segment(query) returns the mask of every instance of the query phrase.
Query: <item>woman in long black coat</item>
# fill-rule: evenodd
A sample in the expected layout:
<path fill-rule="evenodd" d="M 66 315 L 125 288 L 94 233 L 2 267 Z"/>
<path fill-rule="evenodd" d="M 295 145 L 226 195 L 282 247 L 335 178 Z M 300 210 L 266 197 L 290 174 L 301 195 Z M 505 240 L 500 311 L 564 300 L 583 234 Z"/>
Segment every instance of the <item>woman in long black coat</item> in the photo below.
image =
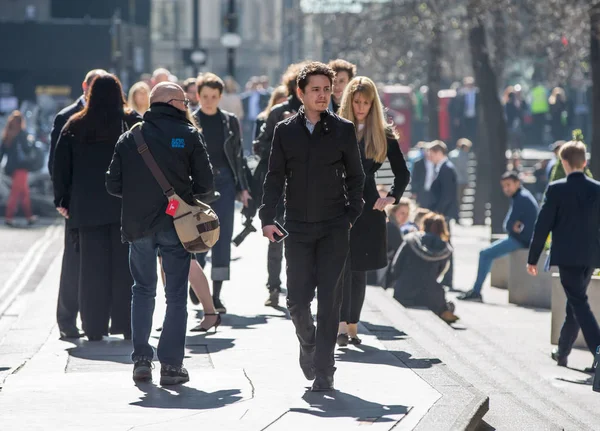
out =
<path fill-rule="evenodd" d="M 120 82 L 116 76 L 108 74 L 97 77 L 92 84 L 85 109 L 72 117 L 65 126 L 58 141 L 54 161 L 53 178 L 55 202 L 58 211 L 70 220 L 69 226 L 76 231 L 80 253 L 79 301 L 83 330 L 90 341 L 97 341 L 107 334 L 124 334 L 125 338 L 131 338 L 131 290 L 133 282 L 128 265 L 128 246 L 122 243 L 120 231 L 121 201 L 107 193 L 105 186 L 105 173 L 111 161 L 115 146 L 120 136 L 142 118 L 126 106 Z"/>
<path fill-rule="evenodd" d="M 363 197 L 365 202 L 362 214 L 357 220 L 350 233 L 350 253 L 343 280 L 343 299 L 338 337 L 338 345 L 343 346 L 349 343 L 361 344 L 356 332 L 366 291 L 366 272 L 386 267 L 388 262 L 387 251 L 386 216 L 384 211 L 387 206 L 398 202 L 409 182 L 410 175 L 393 128 L 387 124 L 376 86 L 370 78 L 358 76 L 354 78 L 346 87 L 340 109 L 340 116 L 354 123 L 357 133 L 365 177 Z M 376 183 L 376 174 L 387 157 L 394 175 L 394 182 L 386 198 L 380 198 Z"/>

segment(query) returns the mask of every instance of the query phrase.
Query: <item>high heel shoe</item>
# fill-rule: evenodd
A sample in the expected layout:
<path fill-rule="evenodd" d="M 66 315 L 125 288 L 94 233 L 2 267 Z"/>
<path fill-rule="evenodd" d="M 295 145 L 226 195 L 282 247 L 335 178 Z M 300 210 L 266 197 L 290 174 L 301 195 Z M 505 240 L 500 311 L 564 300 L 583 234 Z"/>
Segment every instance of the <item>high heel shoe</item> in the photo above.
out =
<path fill-rule="evenodd" d="M 201 323 L 195 327 L 190 330 L 192 332 L 200 332 L 205 333 L 209 331 L 210 329 L 214 328 L 214 333 L 216 333 L 217 329 L 220 325 L 222 321 L 221 316 L 219 313 L 205 313 L 204 316 L 217 316 L 217 319 L 213 325 L 212 325 L 208 328 L 204 328 Z"/>

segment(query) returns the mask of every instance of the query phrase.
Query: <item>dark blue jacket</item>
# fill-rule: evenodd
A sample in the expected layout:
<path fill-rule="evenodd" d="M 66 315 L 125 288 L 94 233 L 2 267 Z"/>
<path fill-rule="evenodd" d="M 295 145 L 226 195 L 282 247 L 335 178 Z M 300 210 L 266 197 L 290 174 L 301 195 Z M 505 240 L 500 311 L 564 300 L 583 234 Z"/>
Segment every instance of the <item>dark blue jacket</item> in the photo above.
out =
<path fill-rule="evenodd" d="M 600 182 L 590 179 L 580 172 L 570 174 L 567 178 L 550 183 L 545 199 L 536 223 L 534 236 L 531 243 L 528 261 L 531 265 L 537 263 L 549 234 L 552 233 L 552 244 L 550 254 L 550 265 L 589 267 L 600 267 Z"/>
<path fill-rule="evenodd" d="M 442 165 L 436 178 L 433 182 L 430 190 L 432 197 L 432 202 L 429 208 L 432 211 L 444 215 L 447 220 L 453 219 L 458 221 L 459 211 L 459 205 L 457 195 L 457 175 L 456 170 L 452 162 L 447 159 Z"/>
<path fill-rule="evenodd" d="M 537 202 L 533 196 L 528 190 L 521 187 L 511 198 L 511 206 L 504 221 L 504 230 L 512 237 L 520 242 L 524 248 L 528 247 L 534 232 L 534 225 L 539 211 L 539 207 Z M 518 220 L 524 225 L 523 230 L 519 233 L 513 231 L 513 227 Z"/>

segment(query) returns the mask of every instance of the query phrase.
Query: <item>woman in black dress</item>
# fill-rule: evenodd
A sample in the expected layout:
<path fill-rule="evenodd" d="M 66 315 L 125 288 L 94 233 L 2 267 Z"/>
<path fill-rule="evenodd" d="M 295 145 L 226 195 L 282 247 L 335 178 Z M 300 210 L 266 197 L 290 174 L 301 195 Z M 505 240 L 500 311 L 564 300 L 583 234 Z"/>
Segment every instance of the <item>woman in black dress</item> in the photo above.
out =
<path fill-rule="evenodd" d="M 121 200 L 108 194 L 105 187 L 105 174 L 112 158 L 115 146 L 120 136 L 142 118 L 127 107 L 120 82 L 116 76 L 108 74 L 94 78 L 84 110 L 72 117 L 62 130 L 56 149 L 53 174 L 55 204 L 60 214 L 69 219 L 69 228 L 76 231 L 80 254 L 79 300 L 83 330 L 90 341 L 97 341 L 107 334 L 124 334 L 125 338 L 131 338 L 131 290 L 133 282 L 129 269 L 128 254 L 128 245 L 122 243 L 120 234 Z"/>
<path fill-rule="evenodd" d="M 397 204 L 409 182 L 410 176 L 395 133 L 391 125 L 387 124 L 376 86 L 370 78 L 358 76 L 354 78 L 345 89 L 340 108 L 340 116 L 354 123 L 358 137 L 364 172 L 366 176 L 363 197 L 365 203 L 363 211 L 350 232 L 350 253 L 344 274 L 343 285 L 343 299 L 338 337 L 338 345 L 343 346 L 349 343 L 360 344 L 357 329 L 366 289 L 366 272 L 386 267 L 388 262 L 387 253 L 386 215 L 384 211 L 388 205 Z M 375 175 L 387 157 L 394 175 L 393 185 L 387 197 L 381 198 L 378 193 Z"/>

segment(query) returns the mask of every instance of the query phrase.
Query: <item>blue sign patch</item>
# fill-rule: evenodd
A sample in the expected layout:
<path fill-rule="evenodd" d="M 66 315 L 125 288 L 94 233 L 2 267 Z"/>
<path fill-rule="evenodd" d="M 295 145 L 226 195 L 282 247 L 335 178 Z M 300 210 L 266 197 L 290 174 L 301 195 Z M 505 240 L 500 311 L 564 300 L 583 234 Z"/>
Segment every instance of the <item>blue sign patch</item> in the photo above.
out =
<path fill-rule="evenodd" d="M 185 148 L 185 143 L 184 139 L 180 138 L 172 138 L 171 143 L 171 147 L 174 148 Z"/>

